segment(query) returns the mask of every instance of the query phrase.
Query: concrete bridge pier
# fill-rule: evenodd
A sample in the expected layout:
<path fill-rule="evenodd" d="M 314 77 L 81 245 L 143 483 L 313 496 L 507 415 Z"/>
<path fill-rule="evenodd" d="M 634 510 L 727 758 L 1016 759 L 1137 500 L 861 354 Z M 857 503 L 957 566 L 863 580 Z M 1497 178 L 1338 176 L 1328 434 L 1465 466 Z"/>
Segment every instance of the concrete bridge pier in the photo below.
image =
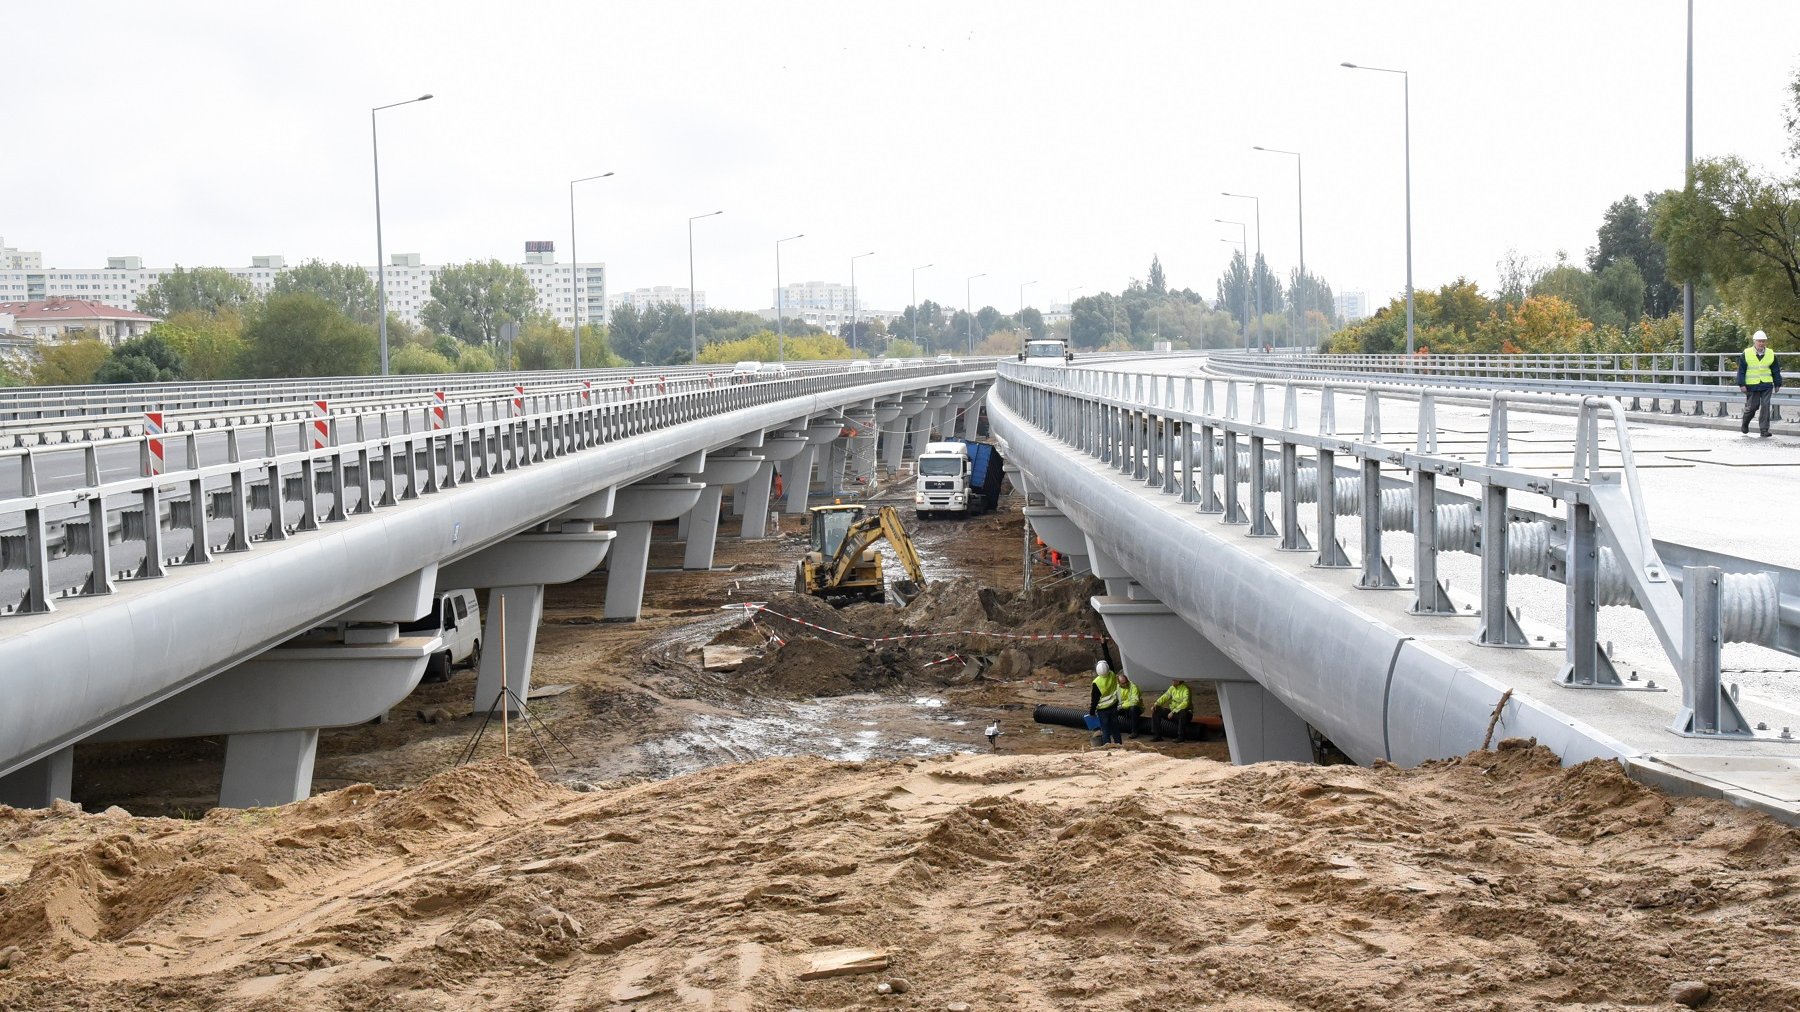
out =
<path fill-rule="evenodd" d="M 705 469 L 692 477 L 706 486 L 686 515 L 687 527 L 683 566 L 685 570 L 700 571 L 709 570 L 713 564 L 723 493 L 726 486 L 737 485 L 752 478 L 765 462 L 765 458 L 745 451 L 739 451 L 733 455 L 709 455 Z"/>
<path fill-rule="evenodd" d="M 760 448 L 764 462 L 749 481 L 740 486 L 733 499 L 742 496 L 744 505 L 740 536 L 746 538 L 761 538 L 767 536 L 767 530 L 772 482 L 778 464 L 790 460 L 810 445 L 802 431 L 783 431 L 765 437 Z"/>
<path fill-rule="evenodd" d="M 1126 597 L 1098 596 L 1090 600 L 1117 644 L 1126 673 L 1148 693 L 1165 689 L 1173 678 L 1214 683 L 1220 702 L 1231 760 L 1235 764 L 1274 761 L 1313 762 L 1312 739 L 1306 723 L 1175 612 L 1135 583 Z"/>
<path fill-rule="evenodd" d="M 489 591 L 482 635 L 483 648 L 475 692 L 474 713 L 492 712 L 504 704 L 510 712 L 518 712 L 528 694 L 537 633 L 542 614 L 545 585 L 573 582 L 597 569 L 617 535 L 612 531 L 595 531 L 590 521 L 564 521 L 558 531 L 528 533 L 509 538 L 466 558 L 438 568 L 437 585 L 439 591 L 470 587 Z M 504 688 L 513 695 L 502 695 L 504 669 Z"/>
<path fill-rule="evenodd" d="M 70 799 L 72 783 L 73 746 L 66 746 L 0 779 L 0 803 L 18 808 L 47 808 L 57 799 Z"/>
<path fill-rule="evenodd" d="M 842 417 L 822 420 L 816 419 L 808 422 L 804 428 L 807 444 L 794 459 L 793 477 L 785 479 L 788 499 L 785 512 L 790 515 L 804 514 L 808 506 L 812 480 L 813 461 L 819 461 L 821 471 L 826 469 L 828 445 L 838 439 L 844 425 Z"/>
<path fill-rule="evenodd" d="M 289 803 L 309 796 L 320 728 L 361 724 L 384 714 L 413 690 L 442 640 L 436 637 L 401 637 L 393 624 L 345 626 L 328 634 L 302 636 L 227 670 L 96 734 L 88 741 L 128 741 L 225 735 L 226 751 L 219 800 L 221 807 L 263 807 Z"/>
<path fill-rule="evenodd" d="M 1086 537 L 1078 526 L 1053 507 L 1041 506 L 1025 506 L 1023 512 L 1033 531 L 1051 549 L 1068 557 L 1072 572 L 1078 573 L 1090 570 Z"/>
<path fill-rule="evenodd" d="M 904 435 L 904 424 L 901 420 L 905 413 L 900 401 L 877 401 L 874 412 L 877 429 L 877 441 L 875 451 L 875 458 L 878 463 L 886 460 L 890 446 L 896 437 L 896 427 L 900 435 Z"/>
<path fill-rule="evenodd" d="M 927 392 L 926 396 L 927 408 L 925 414 L 925 420 L 921 427 L 922 440 L 920 449 L 924 442 L 929 442 L 934 432 L 948 434 L 951 408 L 953 397 L 949 388 L 937 388 Z"/>
<path fill-rule="evenodd" d="M 673 519 L 692 509 L 706 487 L 704 483 L 680 479 L 643 482 L 618 489 L 613 514 L 609 521 L 616 536 L 612 543 L 603 618 L 608 621 L 635 621 L 640 617 L 653 523 Z"/>
<path fill-rule="evenodd" d="M 890 475 L 896 472 L 904 456 L 909 437 L 918 431 L 917 416 L 927 408 L 927 398 L 907 396 L 902 398 L 900 405 L 900 413 L 893 423 L 894 431 L 886 450 L 885 464 Z"/>
<path fill-rule="evenodd" d="M 979 420 L 983 405 L 988 389 L 987 385 L 978 385 L 974 390 L 970 401 L 962 407 L 961 428 L 960 435 L 964 438 L 972 439 L 976 437 L 979 425 Z"/>
<path fill-rule="evenodd" d="M 957 436 L 960 432 L 964 409 L 974 401 L 978 391 L 972 386 L 967 387 L 954 387 L 950 389 L 950 404 L 945 410 L 942 428 L 943 435 L 947 438 Z"/>

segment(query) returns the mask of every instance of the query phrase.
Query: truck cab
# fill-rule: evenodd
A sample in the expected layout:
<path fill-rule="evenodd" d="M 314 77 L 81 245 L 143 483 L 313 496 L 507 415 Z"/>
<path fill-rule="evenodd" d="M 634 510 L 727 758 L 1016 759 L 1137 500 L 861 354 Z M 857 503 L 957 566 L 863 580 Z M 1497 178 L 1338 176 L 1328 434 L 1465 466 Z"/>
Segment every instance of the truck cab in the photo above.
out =
<path fill-rule="evenodd" d="M 1073 362 L 1073 355 L 1065 340 L 1045 338 L 1028 340 L 1019 356 L 1019 361 L 1032 365 L 1061 367 Z"/>
<path fill-rule="evenodd" d="M 967 446 L 960 442 L 930 442 L 917 457 L 917 472 L 914 501 L 916 514 L 924 520 L 943 512 L 965 513 L 969 510 L 971 462 Z"/>

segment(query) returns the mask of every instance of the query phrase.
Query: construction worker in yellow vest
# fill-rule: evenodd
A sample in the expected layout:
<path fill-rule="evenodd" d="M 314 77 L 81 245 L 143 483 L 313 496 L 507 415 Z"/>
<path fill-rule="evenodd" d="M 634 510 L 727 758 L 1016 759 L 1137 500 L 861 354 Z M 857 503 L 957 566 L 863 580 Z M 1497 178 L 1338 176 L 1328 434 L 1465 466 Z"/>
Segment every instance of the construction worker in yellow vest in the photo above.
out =
<path fill-rule="evenodd" d="M 1124 672 L 1120 672 L 1118 676 L 1120 684 L 1119 721 L 1121 732 L 1126 734 L 1131 740 L 1136 740 L 1140 732 L 1140 724 L 1142 713 L 1141 688 Z"/>
<path fill-rule="evenodd" d="M 1191 719 L 1192 705 L 1190 690 L 1183 679 L 1175 679 L 1155 702 L 1152 715 L 1153 731 L 1157 732 L 1153 737 L 1153 741 L 1161 741 L 1160 729 L 1155 721 L 1166 718 L 1175 725 L 1177 742 L 1185 740 L 1185 732 Z"/>
<path fill-rule="evenodd" d="M 1760 438 L 1770 438 L 1771 397 L 1783 384 L 1780 366 L 1776 353 L 1769 349 L 1765 332 L 1758 329 L 1753 336 L 1752 345 L 1743 350 L 1736 371 L 1736 382 L 1747 398 L 1741 426 L 1741 433 L 1748 434 L 1751 421 L 1760 412 Z"/>
<path fill-rule="evenodd" d="M 1101 745 L 1122 744 L 1118 722 L 1120 695 L 1120 677 L 1111 671 L 1110 666 L 1104 659 L 1096 663 L 1090 698 L 1089 715 L 1099 718 L 1102 737 Z"/>

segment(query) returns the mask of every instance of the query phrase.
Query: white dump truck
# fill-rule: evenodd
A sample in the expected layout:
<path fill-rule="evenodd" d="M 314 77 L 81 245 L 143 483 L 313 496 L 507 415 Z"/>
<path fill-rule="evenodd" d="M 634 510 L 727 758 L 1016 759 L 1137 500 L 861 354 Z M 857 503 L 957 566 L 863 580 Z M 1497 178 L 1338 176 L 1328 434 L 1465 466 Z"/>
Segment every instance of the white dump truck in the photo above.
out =
<path fill-rule="evenodd" d="M 922 519 L 948 514 L 958 516 L 973 515 L 995 508 L 998 503 L 1002 473 L 1002 460 L 992 444 L 976 442 L 945 441 L 928 443 L 917 459 L 917 474 L 915 492 L 915 512 Z"/>

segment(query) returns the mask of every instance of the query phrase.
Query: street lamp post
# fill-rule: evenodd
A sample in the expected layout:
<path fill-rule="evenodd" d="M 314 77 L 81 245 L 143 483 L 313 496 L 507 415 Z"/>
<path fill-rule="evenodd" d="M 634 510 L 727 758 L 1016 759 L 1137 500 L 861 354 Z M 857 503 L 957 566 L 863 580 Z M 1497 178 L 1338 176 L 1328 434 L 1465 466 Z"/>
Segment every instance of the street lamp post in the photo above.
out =
<path fill-rule="evenodd" d="M 980 274 L 970 276 L 965 279 L 965 314 L 967 318 L 966 327 L 970 356 L 974 354 L 975 347 L 973 339 L 972 288 L 972 281 L 987 276 L 985 272 Z"/>
<path fill-rule="evenodd" d="M 1262 325 L 1263 310 L 1261 304 L 1261 292 L 1260 279 L 1256 274 L 1256 267 L 1263 266 L 1262 250 L 1260 244 L 1260 200 L 1259 196 L 1229 193 L 1221 193 L 1226 197 L 1252 200 L 1255 205 L 1255 228 L 1257 240 L 1255 250 L 1257 255 L 1256 264 L 1248 269 L 1253 289 L 1256 313 L 1256 340 L 1259 348 L 1264 345 Z"/>
<path fill-rule="evenodd" d="M 576 369 L 582 368 L 581 341 L 581 299 L 580 266 L 577 250 L 576 210 L 574 188 L 577 183 L 611 177 L 615 174 L 610 171 L 606 173 L 572 180 L 569 185 L 571 228 L 571 238 L 570 245 L 574 340 L 574 365 Z"/>
<path fill-rule="evenodd" d="M 1254 146 L 1255 150 L 1271 153 L 1290 155 L 1296 158 L 1296 166 L 1299 249 L 1298 259 L 1301 285 L 1306 286 L 1310 299 L 1310 280 L 1305 272 L 1304 249 L 1304 212 L 1302 158 L 1300 152 Z M 1303 321 L 1303 308 L 1295 301 L 1294 309 L 1297 320 Z"/>
<path fill-rule="evenodd" d="M 1250 310 L 1249 289 L 1253 281 L 1253 275 L 1249 267 L 1247 233 L 1246 226 L 1243 222 L 1215 219 L 1219 223 L 1238 226 L 1240 230 L 1240 238 L 1239 245 L 1245 260 L 1246 268 L 1246 284 L 1242 299 L 1242 308 L 1245 318 L 1245 343 L 1246 351 L 1250 350 L 1249 310 Z M 1220 241 L 1229 243 L 1230 240 L 1222 238 Z"/>
<path fill-rule="evenodd" d="M 688 221 L 688 247 L 690 266 L 690 326 L 691 364 L 698 364 L 697 324 L 696 316 L 693 240 L 693 221 L 722 214 L 721 210 L 690 217 Z"/>
<path fill-rule="evenodd" d="M 1022 343 L 1021 349 L 1023 352 L 1024 348 L 1023 342 L 1028 334 L 1023 315 L 1023 311 L 1025 307 L 1024 298 L 1025 289 L 1037 283 L 1035 280 L 1019 284 L 1019 323 Z"/>
<path fill-rule="evenodd" d="M 1693 0 L 1688 0 L 1687 7 L 1685 152 L 1684 189 L 1691 192 L 1694 183 L 1693 162 Z M 1694 322 L 1695 317 L 1693 284 L 1690 280 L 1683 283 L 1683 369 L 1690 371 L 1697 369 L 1698 363 L 1695 357 Z M 1684 377 L 1687 381 L 1692 382 L 1692 377 Z"/>
<path fill-rule="evenodd" d="M 429 100 L 434 96 L 428 93 L 417 98 L 371 108 L 371 122 L 376 222 L 378 252 L 377 265 L 378 297 L 378 323 L 381 375 L 389 375 L 389 350 L 387 332 L 387 316 L 385 306 L 385 280 L 386 268 L 382 232 L 379 175 L 378 133 L 376 114 L 382 110 Z"/>
<path fill-rule="evenodd" d="M 783 308 L 784 292 L 781 281 L 780 250 L 781 243 L 804 237 L 803 233 L 775 241 L 775 247 L 777 312 L 778 316 L 778 361 L 785 363 L 785 330 Z"/>
<path fill-rule="evenodd" d="M 1410 182 L 1410 80 L 1408 71 L 1393 69 L 1362 66 L 1347 62 L 1340 65 L 1347 68 L 1387 73 L 1398 74 L 1403 78 L 1403 103 L 1405 186 L 1406 270 L 1407 343 L 1408 369 L 1411 369 L 1411 356 L 1415 353 L 1414 302 L 1412 271 L 1412 248 Z"/>
<path fill-rule="evenodd" d="M 912 325 L 912 340 L 915 347 L 919 347 L 918 340 L 918 320 L 920 312 L 916 294 L 916 275 L 918 270 L 934 267 L 934 263 L 912 267 L 912 290 L 911 295 Z"/>
<path fill-rule="evenodd" d="M 859 310 L 855 277 L 855 261 L 874 254 L 875 250 L 864 253 L 853 256 L 849 260 L 851 285 L 850 298 L 852 313 L 851 346 L 853 352 L 857 346 L 857 333 L 859 318 Z"/>
<path fill-rule="evenodd" d="M 1084 290 L 1085 286 L 1072 286 L 1065 289 L 1065 302 L 1068 308 L 1069 316 L 1068 338 L 1069 348 L 1073 348 L 1074 331 L 1073 326 L 1074 315 L 1073 310 L 1073 292 Z"/>

